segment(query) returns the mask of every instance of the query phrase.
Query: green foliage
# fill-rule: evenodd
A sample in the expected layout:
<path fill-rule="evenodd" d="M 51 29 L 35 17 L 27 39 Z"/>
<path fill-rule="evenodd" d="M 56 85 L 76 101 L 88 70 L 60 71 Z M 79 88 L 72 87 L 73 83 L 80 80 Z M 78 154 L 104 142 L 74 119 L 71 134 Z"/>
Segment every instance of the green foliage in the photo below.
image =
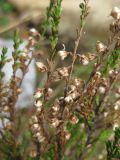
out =
<path fill-rule="evenodd" d="M 46 12 L 47 18 L 43 25 L 43 29 L 42 33 L 44 36 L 48 28 L 49 27 L 51 31 L 51 35 L 50 38 L 49 38 L 52 50 L 54 50 L 55 46 L 56 47 L 58 40 L 58 28 L 59 26 L 61 13 L 62 9 L 61 4 L 62 6 L 62 0 L 56 0 L 58 1 L 52 0 L 50 2 L 49 8 L 48 6 L 47 10 L 47 14 Z"/>
<path fill-rule="evenodd" d="M 112 160 L 112 158 L 120 159 L 120 145 L 119 147 L 120 141 L 120 128 L 116 128 L 115 131 L 114 140 L 112 141 L 108 140 L 110 141 L 107 141 L 106 145 L 107 151 L 107 158 L 108 160 Z"/>
<path fill-rule="evenodd" d="M 10 20 L 8 16 L 5 15 L 9 15 L 13 10 L 13 8 L 12 4 L 11 4 L 6 0 L 0 0 L 0 14 L 1 12 L 0 17 L 0 26 L 4 26 L 9 24 Z"/>
<path fill-rule="evenodd" d="M 5 62 L 6 64 L 7 57 L 6 56 L 7 52 L 7 48 L 5 47 L 3 47 L 2 52 L 0 56 L 0 79 L 1 81 L 4 75 L 3 71 L 2 73 L 2 67 L 3 69 Z"/>
<path fill-rule="evenodd" d="M 106 65 L 105 66 L 103 70 L 103 74 L 107 74 L 110 69 L 115 69 L 118 64 L 120 56 L 120 48 L 115 48 L 113 52 L 111 53 L 110 54 L 108 58 L 107 59 Z"/>
<path fill-rule="evenodd" d="M 0 0 L 0 9 L 5 13 L 11 13 L 9 12 L 13 11 L 13 7 L 8 1 L 4 0 Z"/>

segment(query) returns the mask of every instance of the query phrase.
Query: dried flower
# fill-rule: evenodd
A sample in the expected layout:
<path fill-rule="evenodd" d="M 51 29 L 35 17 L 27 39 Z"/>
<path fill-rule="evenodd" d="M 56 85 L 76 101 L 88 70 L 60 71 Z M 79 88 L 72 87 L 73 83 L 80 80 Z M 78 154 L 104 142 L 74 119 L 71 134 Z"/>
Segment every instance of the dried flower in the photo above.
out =
<path fill-rule="evenodd" d="M 71 133 L 69 131 L 65 130 L 64 133 L 65 139 L 68 140 L 70 139 L 71 135 Z"/>
<path fill-rule="evenodd" d="M 32 47 L 31 47 L 32 51 L 34 49 L 32 48 L 35 44 L 36 42 L 34 38 L 30 36 L 28 39 L 30 47 L 31 45 Z"/>
<path fill-rule="evenodd" d="M 13 122 L 9 122 L 11 121 L 7 122 L 5 128 L 8 130 L 12 130 L 14 126 Z"/>
<path fill-rule="evenodd" d="M 68 68 L 67 67 L 63 67 L 63 68 L 58 69 L 58 74 L 59 72 L 60 76 L 67 77 L 69 76 Z"/>
<path fill-rule="evenodd" d="M 115 19 L 120 19 L 120 9 L 118 7 L 114 7 L 113 10 L 112 10 L 110 15 Z"/>
<path fill-rule="evenodd" d="M 119 105 L 117 104 L 115 104 L 114 109 L 117 110 L 119 109 Z"/>
<path fill-rule="evenodd" d="M 45 141 L 45 137 L 41 136 L 37 137 L 37 138 L 40 144 L 41 143 Z"/>
<path fill-rule="evenodd" d="M 77 78 L 75 78 L 74 81 L 75 86 L 81 86 L 82 82 L 83 83 L 81 79 Z"/>
<path fill-rule="evenodd" d="M 71 117 L 70 122 L 74 125 L 78 123 L 79 119 L 78 120 L 77 115 L 76 117 L 75 115 Z"/>
<path fill-rule="evenodd" d="M 53 89 L 49 88 L 48 88 L 47 92 L 49 98 L 50 97 L 53 95 Z"/>
<path fill-rule="evenodd" d="M 87 56 L 83 55 L 79 55 L 80 59 L 80 62 L 84 65 L 88 65 L 89 63 L 89 58 Z"/>
<path fill-rule="evenodd" d="M 100 94 L 104 94 L 106 90 L 106 88 L 102 86 L 99 87 L 99 92 Z"/>
<path fill-rule="evenodd" d="M 55 128 L 59 125 L 60 121 L 56 118 L 53 118 L 51 121 L 51 126 Z"/>
<path fill-rule="evenodd" d="M 32 36 L 36 36 L 40 34 L 39 33 L 35 28 L 31 28 L 30 31 L 30 32 Z"/>
<path fill-rule="evenodd" d="M 119 124 L 118 123 L 114 123 L 113 128 L 114 131 L 118 126 L 119 128 Z"/>
<path fill-rule="evenodd" d="M 99 41 L 98 40 L 96 46 L 96 50 L 98 53 L 102 53 L 105 52 L 107 47 L 101 42 Z"/>
<path fill-rule="evenodd" d="M 34 103 L 35 106 L 39 108 L 40 107 L 42 107 L 42 101 L 38 100 L 37 99 Z"/>
<path fill-rule="evenodd" d="M 62 50 L 58 52 L 59 57 L 60 55 L 61 60 L 64 60 L 67 56 L 68 54 L 69 53 L 63 50 Z"/>
<path fill-rule="evenodd" d="M 67 95 L 69 96 L 65 97 L 65 102 L 68 103 L 73 102 L 73 99 L 71 95 Z"/>
<path fill-rule="evenodd" d="M 18 88 L 16 92 L 18 93 L 16 94 L 21 94 L 22 93 L 22 89 L 20 88 Z"/>
<path fill-rule="evenodd" d="M 30 157 L 34 158 L 38 155 L 37 154 L 36 150 L 32 150 L 31 152 L 30 150 Z"/>
<path fill-rule="evenodd" d="M 36 110 L 36 114 L 40 114 L 42 110 L 42 108 L 41 107 L 37 107 Z"/>
<path fill-rule="evenodd" d="M 36 115 L 33 115 L 30 120 L 30 124 L 38 123 L 38 119 Z"/>
<path fill-rule="evenodd" d="M 104 117 L 107 117 L 108 116 L 108 112 L 104 112 Z"/>
<path fill-rule="evenodd" d="M 35 100 L 36 99 L 39 99 L 43 94 L 43 89 L 37 89 L 37 90 L 34 95 Z"/>
<path fill-rule="evenodd" d="M 88 59 L 91 61 L 95 59 L 96 57 L 96 55 L 92 53 L 88 53 Z"/>
<path fill-rule="evenodd" d="M 5 112 L 9 112 L 10 110 L 9 106 L 4 106 L 3 111 Z"/>
<path fill-rule="evenodd" d="M 43 72 L 47 71 L 47 67 L 41 62 L 36 62 L 36 65 L 39 71 Z"/>

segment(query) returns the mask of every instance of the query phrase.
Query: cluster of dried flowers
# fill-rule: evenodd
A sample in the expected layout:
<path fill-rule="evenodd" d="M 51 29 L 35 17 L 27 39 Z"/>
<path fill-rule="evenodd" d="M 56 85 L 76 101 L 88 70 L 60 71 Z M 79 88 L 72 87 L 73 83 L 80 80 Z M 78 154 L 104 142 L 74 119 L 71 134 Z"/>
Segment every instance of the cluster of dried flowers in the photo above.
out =
<path fill-rule="evenodd" d="M 80 7 L 82 11 L 80 18 L 81 22 L 80 27 L 77 31 L 77 37 L 75 43 L 74 52 L 67 52 L 65 48 L 62 50 L 56 52 L 56 49 L 52 47 L 50 58 L 47 58 L 45 62 L 41 60 L 37 61 L 36 65 L 38 72 L 46 74 L 47 76 L 45 84 L 43 88 L 38 88 L 34 95 L 34 105 L 35 111 L 29 121 L 29 128 L 32 134 L 32 140 L 36 148 L 33 152 L 33 149 L 30 154 L 33 158 L 38 157 L 49 150 L 51 146 L 54 148 L 54 159 L 60 160 L 65 152 L 65 145 L 71 137 L 71 134 L 66 125 L 70 123 L 74 126 L 82 121 L 81 125 L 86 133 L 87 136 L 84 147 L 77 158 L 80 160 L 84 159 L 88 150 L 97 139 L 103 129 L 113 126 L 114 129 L 118 124 L 120 101 L 120 90 L 119 86 L 120 72 L 120 39 L 119 35 L 120 27 L 120 9 L 116 7 L 112 10 L 111 15 L 114 20 L 110 26 L 111 35 L 106 45 L 98 40 L 96 44 L 96 53 L 80 54 L 78 52 L 78 47 L 84 27 L 85 21 L 89 12 L 88 0 L 84 0 L 84 3 L 81 3 Z M 28 44 L 23 52 L 21 52 L 18 47 L 21 42 L 17 36 L 14 41 L 13 66 L 13 76 L 8 84 L 3 84 L 3 76 L 2 68 L 9 60 L 1 56 L 0 67 L 1 67 L 0 74 L 1 75 L 0 80 L 0 116 L 3 127 L 0 131 L 2 137 L 4 137 L 4 130 L 9 130 L 14 139 L 14 143 L 17 144 L 15 136 L 16 136 L 16 110 L 15 106 L 19 95 L 22 92 L 20 88 L 23 78 L 34 55 L 34 50 L 33 48 L 40 35 L 34 28 L 30 30 L 31 35 L 28 40 Z M 73 75 L 75 63 L 80 63 L 80 66 L 86 66 L 92 63 L 93 70 L 87 80 Z M 67 66 L 62 66 L 55 69 L 53 67 L 55 59 L 54 60 L 55 51 L 61 61 L 65 61 L 68 57 L 71 58 L 72 63 Z M 62 96 L 55 98 L 54 89 L 52 89 L 53 84 L 59 81 L 63 82 L 65 86 L 61 90 L 61 94 Z M 16 76 L 18 69 L 20 69 L 22 73 L 22 78 Z M 6 54 L 5 48 L 2 55 Z M 6 124 L 4 119 L 7 119 Z M 52 100 L 52 103 L 48 103 Z M 81 128 L 80 132 L 82 132 Z"/>

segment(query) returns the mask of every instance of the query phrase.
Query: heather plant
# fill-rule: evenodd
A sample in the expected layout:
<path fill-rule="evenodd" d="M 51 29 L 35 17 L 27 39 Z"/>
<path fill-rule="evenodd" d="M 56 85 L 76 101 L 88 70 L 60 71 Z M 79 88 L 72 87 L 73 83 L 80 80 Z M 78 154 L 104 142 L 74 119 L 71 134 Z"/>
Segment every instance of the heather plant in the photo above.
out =
<path fill-rule="evenodd" d="M 84 27 L 90 11 L 89 2 L 88 0 L 84 0 L 79 6 L 80 10 L 80 22 L 77 31 L 77 35 L 74 44 L 74 50 L 68 52 L 64 44 L 62 50 L 57 49 L 60 19 L 62 11 L 62 0 L 51 0 L 50 5 L 47 9 L 46 19 L 44 22 L 40 33 L 34 28 L 30 29 L 28 40 L 28 43 L 23 50 L 20 50 L 20 46 L 23 42 L 20 37 L 17 31 L 15 32 L 13 42 L 14 42 L 13 46 L 14 50 L 12 55 L 12 59 L 7 59 L 7 48 L 3 48 L 0 58 L 0 110 L 1 126 L 0 133 L 1 137 L 0 142 L 0 155 L 2 159 L 9 160 L 66 160 L 68 159 L 73 160 L 82 160 L 91 158 L 94 159 L 105 159 L 106 155 L 98 156 L 99 152 L 99 147 L 97 151 L 98 142 L 105 142 L 112 133 L 112 130 L 119 125 L 120 87 L 119 89 L 120 69 L 120 39 L 119 35 L 120 27 L 120 9 L 116 7 L 111 11 L 111 15 L 114 21 L 110 24 L 110 36 L 108 39 L 108 43 L 105 44 L 99 41 L 96 42 L 95 53 L 83 53 L 79 54 L 79 44 L 85 30 Z M 34 58 L 36 60 L 36 67 L 40 76 L 45 76 L 44 84 L 38 86 L 33 96 L 34 100 L 33 109 L 29 108 L 27 109 L 32 111 L 28 118 L 29 119 L 29 123 L 25 129 L 20 128 L 21 123 L 24 123 L 24 117 L 19 115 L 19 110 L 15 107 L 19 96 L 25 90 L 21 90 L 21 85 L 25 76 L 29 70 L 29 65 Z M 45 55 L 41 54 L 40 50 L 41 41 L 45 41 L 46 37 L 46 33 L 49 28 L 51 34 L 47 38 L 50 45 L 49 54 Z M 4 75 L 3 68 L 6 63 L 9 63 L 12 62 L 13 73 L 9 82 L 4 83 Z M 108 159 L 114 152 L 112 149 L 118 142 L 115 137 L 115 143 L 108 141 L 107 146 Z M 80 71 L 83 68 L 90 68 L 90 73 L 84 77 L 80 74 L 75 74 L 77 66 Z M 61 87 L 59 95 L 55 93 L 57 86 Z M 18 70 L 23 74 L 20 78 L 17 74 Z M 59 60 L 59 64 L 55 65 L 58 58 Z M 115 131 L 117 137 L 119 130 Z M 94 152 L 98 153 L 95 156 Z"/>

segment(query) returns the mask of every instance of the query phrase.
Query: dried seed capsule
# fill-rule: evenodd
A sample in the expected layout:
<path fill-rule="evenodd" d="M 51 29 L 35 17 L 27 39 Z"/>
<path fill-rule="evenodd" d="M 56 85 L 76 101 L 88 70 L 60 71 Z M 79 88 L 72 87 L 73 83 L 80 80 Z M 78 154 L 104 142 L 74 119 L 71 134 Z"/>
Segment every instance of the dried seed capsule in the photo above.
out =
<path fill-rule="evenodd" d="M 41 113 L 42 109 L 41 107 L 37 107 L 36 109 L 36 113 L 37 115 Z"/>
<path fill-rule="evenodd" d="M 10 122 L 10 121 L 6 123 L 5 129 L 10 130 L 12 130 L 14 126 L 13 122 Z"/>
<path fill-rule="evenodd" d="M 49 88 L 48 87 L 47 94 L 48 92 L 48 97 L 51 97 L 53 94 L 53 89 Z"/>
<path fill-rule="evenodd" d="M 105 52 L 107 48 L 102 42 L 98 41 L 97 42 L 96 47 L 96 51 L 99 53 Z"/>
<path fill-rule="evenodd" d="M 120 9 L 118 7 L 114 7 L 112 10 L 110 15 L 115 19 L 120 19 Z"/>
<path fill-rule="evenodd" d="M 99 87 L 99 92 L 100 94 L 104 94 L 106 90 L 106 88 L 102 86 Z"/>
<path fill-rule="evenodd" d="M 70 120 L 70 122 L 74 125 L 78 123 L 79 119 L 78 120 L 77 116 L 72 116 Z"/>
<path fill-rule="evenodd" d="M 45 137 L 41 136 L 40 136 L 36 139 L 38 139 L 39 143 L 41 143 L 45 141 Z"/>
<path fill-rule="evenodd" d="M 39 34 L 39 32 L 34 28 L 32 28 L 29 30 L 32 36 L 38 36 Z"/>
<path fill-rule="evenodd" d="M 71 136 L 71 133 L 69 131 L 65 130 L 64 130 L 64 136 L 66 140 L 69 140 Z"/>
<path fill-rule="evenodd" d="M 69 96 L 65 97 L 65 102 L 68 103 L 73 102 L 73 99 L 71 95 L 67 95 Z"/>
<path fill-rule="evenodd" d="M 62 50 L 58 52 L 59 57 L 60 55 L 61 60 L 64 60 L 67 56 L 68 54 L 69 53 L 63 50 Z"/>
<path fill-rule="evenodd" d="M 42 101 L 38 100 L 34 102 L 35 107 L 39 107 L 37 108 L 42 107 Z"/>
<path fill-rule="evenodd" d="M 41 62 L 36 62 L 36 65 L 39 71 L 43 72 L 47 71 L 47 67 Z"/>
<path fill-rule="evenodd" d="M 64 77 L 68 77 L 69 75 L 68 68 L 67 67 L 63 67 L 63 68 L 58 69 L 58 72 L 60 76 Z"/>
<path fill-rule="evenodd" d="M 87 56 L 83 55 L 78 56 L 80 57 L 80 62 L 84 65 L 88 65 L 89 64 L 89 60 Z"/>
<path fill-rule="evenodd" d="M 38 155 L 37 154 L 36 150 L 32 150 L 31 152 L 30 150 L 30 157 L 34 158 Z"/>
<path fill-rule="evenodd" d="M 35 100 L 36 99 L 40 98 L 43 94 L 43 89 L 37 89 L 37 90 L 34 95 Z"/>
<path fill-rule="evenodd" d="M 33 115 L 30 120 L 30 124 L 38 123 L 38 119 L 36 115 Z"/>
<path fill-rule="evenodd" d="M 37 124 L 33 124 L 31 127 L 31 131 L 34 133 L 37 132 L 41 132 L 41 126 L 40 128 L 39 124 L 35 123 Z"/>
<path fill-rule="evenodd" d="M 9 106 L 4 106 L 3 111 L 5 112 L 9 112 L 10 110 Z"/>
<path fill-rule="evenodd" d="M 54 118 L 50 121 L 52 121 L 51 125 L 53 125 L 51 126 L 55 128 L 59 125 L 60 121 L 56 118 Z"/>

